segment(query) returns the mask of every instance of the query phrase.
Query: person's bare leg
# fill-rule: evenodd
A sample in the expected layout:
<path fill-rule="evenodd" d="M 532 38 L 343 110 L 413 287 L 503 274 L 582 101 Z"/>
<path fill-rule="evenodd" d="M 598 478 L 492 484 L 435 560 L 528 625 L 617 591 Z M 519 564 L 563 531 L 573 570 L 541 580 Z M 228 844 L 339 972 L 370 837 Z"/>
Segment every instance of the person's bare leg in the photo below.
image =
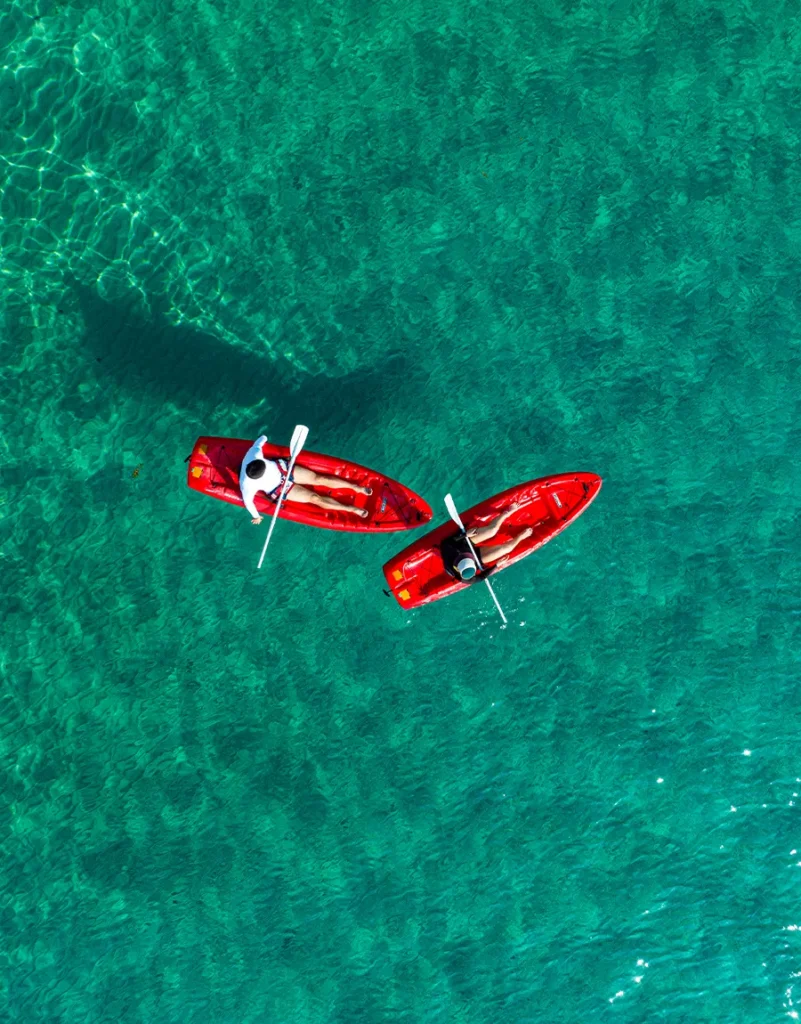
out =
<path fill-rule="evenodd" d="M 321 495 L 303 486 L 295 484 L 287 496 L 287 501 L 312 504 L 322 508 L 350 513 L 365 518 L 368 514 L 367 510 L 344 504 L 328 496 Z"/>
<path fill-rule="evenodd" d="M 314 471 L 296 464 L 293 471 L 295 480 L 300 484 L 310 487 L 325 487 L 331 489 L 347 489 L 367 495 L 372 493 L 371 488 L 361 486 L 355 483 L 336 477 L 319 474 Z"/>
<path fill-rule="evenodd" d="M 531 536 L 533 532 L 532 528 L 527 528 L 515 538 L 503 544 L 489 547 L 481 548 L 479 554 L 482 562 L 486 565 L 494 562 L 498 562 L 507 556 L 525 539 Z"/>
<path fill-rule="evenodd" d="M 483 527 L 476 527 L 468 530 L 467 534 L 471 541 L 477 546 L 485 543 L 495 537 L 503 524 L 520 506 L 518 502 L 513 502 L 507 510 L 500 514 Z"/>

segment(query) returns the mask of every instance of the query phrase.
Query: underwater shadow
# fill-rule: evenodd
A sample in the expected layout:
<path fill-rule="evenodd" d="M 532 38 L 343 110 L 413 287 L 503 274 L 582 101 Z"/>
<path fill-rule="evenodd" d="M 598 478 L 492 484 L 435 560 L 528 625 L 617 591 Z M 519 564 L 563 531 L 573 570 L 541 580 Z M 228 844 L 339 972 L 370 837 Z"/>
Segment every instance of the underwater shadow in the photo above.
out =
<path fill-rule="evenodd" d="M 283 358 L 274 358 L 232 345 L 188 325 L 171 325 L 166 316 L 166 303 L 145 316 L 133 299 L 107 302 L 92 288 L 73 280 L 69 282 L 85 325 L 83 339 L 88 359 L 94 363 L 98 378 L 129 394 L 145 392 L 157 400 L 177 404 L 195 418 L 200 432 L 228 431 L 243 436 L 265 429 L 271 438 L 288 437 L 297 422 L 307 422 L 318 436 L 325 434 L 324 451 L 332 442 L 342 440 L 385 418 L 387 409 L 411 402 L 409 387 L 413 376 L 410 361 L 400 354 L 388 356 L 378 364 L 339 377 L 304 375 Z M 220 407 L 230 406 L 231 413 L 220 414 Z"/>

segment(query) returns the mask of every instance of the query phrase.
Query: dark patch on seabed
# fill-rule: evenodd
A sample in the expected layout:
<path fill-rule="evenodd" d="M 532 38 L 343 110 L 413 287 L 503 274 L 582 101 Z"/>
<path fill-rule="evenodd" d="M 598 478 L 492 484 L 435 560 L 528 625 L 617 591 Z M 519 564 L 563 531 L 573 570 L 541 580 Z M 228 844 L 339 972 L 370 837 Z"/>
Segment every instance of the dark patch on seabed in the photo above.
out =
<path fill-rule="evenodd" d="M 96 373 L 116 389 L 129 392 L 146 391 L 154 400 L 171 402 L 199 416 L 216 409 L 216 418 L 222 422 L 221 409 L 228 408 L 227 423 L 237 422 L 237 432 L 246 435 L 268 425 L 271 438 L 289 437 L 297 422 L 312 422 L 330 445 L 348 440 L 356 416 L 360 430 L 378 427 L 378 422 L 400 402 L 412 402 L 418 379 L 406 357 L 400 354 L 380 358 L 375 365 L 339 376 L 304 375 L 280 357 L 264 356 L 243 346 L 237 346 L 190 326 L 170 324 L 166 316 L 166 306 L 155 304 L 150 314 L 144 315 L 135 299 L 105 302 L 96 291 L 73 279 L 70 283 L 84 322 L 83 343 L 96 365 Z M 247 409 L 247 417 L 237 420 L 237 411 Z"/>

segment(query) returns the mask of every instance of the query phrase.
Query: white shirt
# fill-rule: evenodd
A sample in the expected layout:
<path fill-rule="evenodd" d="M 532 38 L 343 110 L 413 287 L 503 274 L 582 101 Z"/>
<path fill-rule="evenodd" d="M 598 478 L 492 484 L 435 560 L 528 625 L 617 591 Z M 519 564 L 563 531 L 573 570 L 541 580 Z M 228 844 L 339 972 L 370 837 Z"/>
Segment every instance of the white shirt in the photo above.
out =
<path fill-rule="evenodd" d="M 239 479 L 240 487 L 245 506 L 253 518 L 260 518 L 261 514 L 257 510 L 254 500 L 256 495 L 261 491 L 269 493 L 281 485 L 282 479 L 281 470 L 275 461 L 268 460 L 262 452 L 262 446 L 267 440 L 266 435 L 261 435 L 254 443 L 245 455 L 242 465 Z M 260 459 L 266 462 L 266 467 L 262 476 L 257 479 L 252 479 L 246 475 L 246 468 L 255 459 Z"/>

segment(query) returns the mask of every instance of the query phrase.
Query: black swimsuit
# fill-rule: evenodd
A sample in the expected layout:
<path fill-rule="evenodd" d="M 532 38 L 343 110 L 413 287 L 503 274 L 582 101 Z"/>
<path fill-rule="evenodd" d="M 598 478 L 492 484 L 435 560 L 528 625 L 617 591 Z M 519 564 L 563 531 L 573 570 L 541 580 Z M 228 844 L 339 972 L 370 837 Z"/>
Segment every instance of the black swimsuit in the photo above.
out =
<path fill-rule="evenodd" d="M 458 533 L 444 539 L 440 546 L 445 571 L 454 578 L 466 583 L 471 582 L 482 574 L 486 574 L 488 570 L 482 561 L 477 549 L 476 554 L 478 559 L 477 574 L 470 580 L 463 580 L 456 568 L 458 564 L 462 559 L 467 557 L 472 559 L 474 557 L 467 539 L 464 534 Z"/>

